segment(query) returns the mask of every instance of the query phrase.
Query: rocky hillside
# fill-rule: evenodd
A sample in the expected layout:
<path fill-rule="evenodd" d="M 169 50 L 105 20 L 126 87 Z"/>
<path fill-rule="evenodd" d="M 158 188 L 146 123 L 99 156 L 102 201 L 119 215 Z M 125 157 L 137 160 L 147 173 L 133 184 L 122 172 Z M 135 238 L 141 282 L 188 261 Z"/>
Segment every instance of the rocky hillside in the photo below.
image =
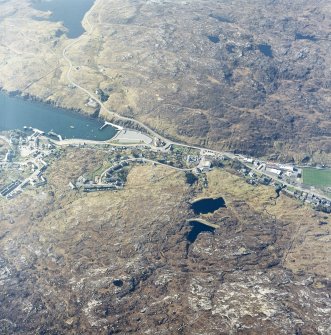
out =
<path fill-rule="evenodd" d="M 320 162 L 330 162 L 330 78 L 331 58 L 329 53 L 331 40 L 330 34 L 331 8 L 328 0 L 265 1 L 260 0 L 213 1 L 209 0 L 169 1 L 98 0 L 89 17 L 93 30 L 85 20 L 84 25 L 90 33 L 70 48 L 67 53 L 76 68 L 71 75 L 75 81 L 92 92 L 99 88 L 109 97 L 107 106 L 117 112 L 140 120 L 168 136 L 188 142 L 243 152 L 255 155 L 277 154 L 282 158 L 300 160 L 307 155 Z M 66 75 L 68 64 L 62 58 L 62 49 L 71 42 L 60 32 L 65 30 L 61 24 L 33 19 L 46 14 L 32 9 L 27 0 L 18 6 L 15 0 L 0 2 L 0 11 L 6 14 L 1 23 L 4 27 L 0 33 L 0 67 L 1 73 L 0 86 L 9 90 L 17 90 L 66 107 L 77 108 L 89 113 L 95 112 L 85 106 L 86 94 L 69 87 Z"/>
<path fill-rule="evenodd" d="M 76 148 L 67 152 L 47 173 L 48 188 L 24 193 L 6 206 L 1 199 L 0 228 L 0 332 L 4 334 L 163 334 L 271 334 L 317 334 L 326 335 L 330 333 L 330 268 L 327 262 L 330 250 L 329 227 L 330 217 L 316 212 L 283 195 L 278 198 L 272 187 L 250 186 L 238 177 L 224 170 L 216 170 L 208 175 L 208 188 L 187 184 L 184 174 L 161 167 L 144 166 L 136 167 L 129 173 L 127 186 L 122 191 L 88 194 L 77 193 L 68 190 L 67 182 L 92 166 L 103 154 Z M 201 232 L 193 243 L 188 240 L 188 234 L 192 228 L 185 220 L 195 216 L 188 203 L 203 196 L 223 196 L 226 206 L 207 216 L 220 227 L 212 232 Z"/>

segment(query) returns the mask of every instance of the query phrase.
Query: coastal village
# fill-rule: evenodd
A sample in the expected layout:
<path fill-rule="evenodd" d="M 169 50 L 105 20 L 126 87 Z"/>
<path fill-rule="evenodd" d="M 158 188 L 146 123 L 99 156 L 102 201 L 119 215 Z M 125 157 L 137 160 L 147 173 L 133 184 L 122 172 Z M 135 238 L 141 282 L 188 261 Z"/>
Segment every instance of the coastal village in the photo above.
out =
<path fill-rule="evenodd" d="M 62 147 L 85 147 L 100 148 L 101 145 L 109 154 L 109 159 L 105 165 L 70 182 L 68 188 L 79 191 L 88 192 L 118 190 L 124 187 L 130 166 L 138 164 L 164 165 L 173 169 L 185 172 L 188 176 L 188 180 L 200 182 L 203 187 L 208 186 L 205 174 L 215 168 L 225 168 L 230 169 L 245 178 L 248 183 L 254 185 L 261 184 L 274 186 L 277 193 L 282 192 L 289 196 L 311 205 L 316 209 L 329 213 L 331 212 L 331 201 L 321 190 L 304 184 L 302 176 L 304 167 L 291 164 L 284 164 L 273 162 L 268 162 L 258 159 L 230 153 L 223 153 L 198 147 L 163 142 L 138 131 L 119 127 L 118 132 L 110 141 L 102 142 L 78 140 L 63 140 L 60 136 L 50 137 L 40 130 L 25 127 L 24 131 L 11 131 L 4 134 L 0 138 L 6 145 L 6 150 L 0 151 L 0 180 L 1 184 L 0 193 L 1 197 L 9 200 L 18 195 L 28 188 L 36 188 L 44 186 L 47 182 L 43 172 L 48 168 L 47 158 L 59 155 Z M 106 122 L 102 128 L 110 124 Z M 331 191 L 330 186 L 326 192 Z"/>
<path fill-rule="evenodd" d="M 31 129 L 26 129 L 26 132 L 18 132 L 12 131 L 3 136 L 0 137 L 8 146 L 7 151 L 4 156 L 0 157 L 0 171 L 2 176 L 8 176 L 9 182 L 0 189 L 0 195 L 7 199 L 11 199 L 24 191 L 22 190 L 29 186 L 34 187 L 40 187 L 45 185 L 47 181 L 43 175 L 49 164 L 45 160 L 47 157 L 56 153 L 56 147 L 51 141 L 51 140 L 45 137 L 43 132 L 37 129 L 29 128 Z"/>
<path fill-rule="evenodd" d="M 305 167 L 292 164 L 284 164 L 272 162 L 265 162 L 259 159 L 249 158 L 239 155 L 238 160 L 244 164 L 238 171 L 246 178 L 247 182 L 253 185 L 255 184 L 274 185 L 277 192 L 282 192 L 289 196 L 311 205 L 316 209 L 323 211 L 327 213 L 331 213 L 331 201 L 327 196 L 323 195 L 321 191 L 312 186 L 305 185 L 303 182 L 303 170 Z M 331 192 L 331 188 L 327 186 L 327 193 Z"/>

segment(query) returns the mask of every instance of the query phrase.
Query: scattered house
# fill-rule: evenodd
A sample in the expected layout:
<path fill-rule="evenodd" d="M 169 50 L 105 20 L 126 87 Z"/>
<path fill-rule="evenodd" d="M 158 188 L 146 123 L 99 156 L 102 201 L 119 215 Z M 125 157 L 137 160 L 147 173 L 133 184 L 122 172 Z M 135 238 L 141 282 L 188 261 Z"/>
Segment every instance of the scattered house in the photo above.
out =
<path fill-rule="evenodd" d="M 87 179 L 82 176 L 80 176 L 79 178 L 78 176 L 77 182 L 82 183 L 83 184 L 87 182 Z"/>
<path fill-rule="evenodd" d="M 251 185 L 256 185 L 256 181 L 253 179 L 249 179 L 248 178 L 247 183 Z"/>
<path fill-rule="evenodd" d="M 153 144 L 155 147 L 159 147 L 162 146 L 162 142 L 159 138 L 155 137 L 153 139 Z"/>
<path fill-rule="evenodd" d="M 14 156 L 14 154 L 12 150 L 8 150 L 8 151 L 5 156 L 5 162 L 12 162 L 12 160 Z"/>
<path fill-rule="evenodd" d="M 198 162 L 199 158 L 200 157 L 196 156 L 188 155 L 187 158 L 187 162 L 190 163 L 194 163 Z"/>
<path fill-rule="evenodd" d="M 121 186 L 117 186 L 116 184 L 101 184 L 103 185 L 98 184 L 94 184 L 92 185 L 86 185 L 83 187 L 83 191 L 86 192 L 104 191 L 109 190 L 117 189 L 121 189 L 123 187 L 122 183 Z"/>
<path fill-rule="evenodd" d="M 270 177 L 264 176 L 262 177 L 258 180 L 260 184 L 265 185 L 269 185 L 271 183 L 272 179 Z"/>
<path fill-rule="evenodd" d="M 46 184 L 47 182 L 45 178 L 41 175 L 42 176 L 38 176 L 40 177 L 34 181 L 34 186 L 36 187 L 40 187 Z"/>
<path fill-rule="evenodd" d="M 46 168 L 48 167 L 48 165 L 44 160 L 40 159 L 39 158 L 40 163 Z"/>
<path fill-rule="evenodd" d="M 314 198 L 312 194 L 308 194 L 305 200 L 307 203 L 312 203 Z"/>
<path fill-rule="evenodd" d="M 280 169 L 288 171 L 293 172 L 295 168 L 293 167 L 295 166 L 289 165 L 280 164 L 279 167 Z"/>
<path fill-rule="evenodd" d="M 92 108 L 96 108 L 98 107 L 98 103 L 93 99 L 91 98 L 90 97 L 88 101 L 85 105 Z"/>
<path fill-rule="evenodd" d="M 240 170 L 242 174 L 246 176 L 250 171 L 250 170 L 246 168 L 243 168 Z"/>
<path fill-rule="evenodd" d="M 201 152 L 201 156 L 210 156 L 214 157 L 216 156 L 215 152 L 205 149 L 202 149 Z"/>
<path fill-rule="evenodd" d="M 205 158 L 203 157 L 200 162 L 198 166 L 196 167 L 202 172 L 207 172 L 211 170 L 211 161 L 205 160 Z"/>
<path fill-rule="evenodd" d="M 71 182 L 67 185 L 73 190 L 77 189 L 76 188 L 76 186 Z"/>
<path fill-rule="evenodd" d="M 282 171 L 278 169 L 274 168 L 267 168 L 267 171 L 277 175 L 278 176 L 280 176 L 282 173 Z"/>
<path fill-rule="evenodd" d="M 290 190 L 287 188 L 282 191 L 287 195 L 291 197 L 295 197 L 295 191 L 294 190 Z"/>
<path fill-rule="evenodd" d="M 12 192 L 19 186 L 21 182 L 20 180 L 17 180 L 13 182 L 6 186 L 0 190 L 0 195 L 4 197 L 8 195 Z"/>
<path fill-rule="evenodd" d="M 260 164 L 257 169 L 258 170 L 260 171 L 266 168 L 266 165 L 264 164 Z"/>
<path fill-rule="evenodd" d="M 197 167 L 193 169 L 192 172 L 193 174 L 198 175 L 201 173 L 199 169 Z"/>

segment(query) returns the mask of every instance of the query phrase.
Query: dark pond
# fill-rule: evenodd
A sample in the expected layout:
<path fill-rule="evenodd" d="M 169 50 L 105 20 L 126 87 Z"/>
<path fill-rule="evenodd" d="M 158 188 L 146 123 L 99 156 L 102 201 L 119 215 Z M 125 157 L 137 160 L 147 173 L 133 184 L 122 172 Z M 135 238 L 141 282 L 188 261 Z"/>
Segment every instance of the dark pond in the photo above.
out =
<path fill-rule="evenodd" d="M 192 203 L 191 207 L 193 210 L 195 214 L 203 214 L 212 213 L 219 209 L 219 208 L 226 207 L 224 199 L 221 197 L 216 199 L 208 198 L 202 199 Z"/>
<path fill-rule="evenodd" d="M 119 279 L 115 279 L 113 282 L 114 285 L 118 287 L 122 287 L 124 283 L 123 282 L 123 281 Z"/>
<path fill-rule="evenodd" d="M 6 130 L 23 129 L 24 126 L 36 128 L 46 132 L 52 131 L 60 135 L 64 138 L 75 138 L 91 140 L 107 140 L 113 137 L 116 133 L 116 129 L 110 126 L 105 127 L 103 130 L 99 130 L 103 123 L 103 121 L 99 119 L 86 117 L 78 113 L 63 109 L 54 107 L 50 105 L 14 97 L 10 97 L 0 91 L 0 131 Z"/>
<path fill-rule="evenodd" d="M 317 41 L 317 38 L 313 35 L 305 35 L 300 33 L 296 33 L 295 35 L 295 39 L 298 40 L 306 40 L 315 41 L 313 42 Z"/>
<path fill-rule="evenodd" d="M 226 48 L 227 52 L 232 53 L 235 51 L 236 46 L 234 45 L 229 44 L 225 46 L 227 47 Z"/>
<path fill-rule="evenodd" d="M 259 44 L 258 47 L 259 51 L 265 55 L 266 56 L 272 58 L 273 56 L 273 54 L 271 46 L 267 44 Z"/>
<path fill-rule="evenodd" d="M 208 39 L 212 42 L 215 43 L 219 43 L 220 41 L 219 37 L 217 36 L 212 35 L 208 35 Z"/>
<path fill-rule="evenodd" d="M 193 243 L 195 242 L 198 236 L 201 232 L 210 232 L 214 233 L 215 230 L 216 229 L 201 223 L 197 221 L 193 221 L 189 223 L 192 228 L 191 231 L 187 234 L 187 238 L 188 242 Z"/>
<path fill-rule="evenodd" d="M 185 174 L 186 178 L 186 182 L 190 185 L 192 185 L 198 181 L 198 177 L 194 174 L 191 172 L 186 172 Z"/>
<path fill-rule="evenodd" d="M 93 6 L 94 0 L 34 0 L 32 4 L 33 8 L 42 11 L 49 11 L 52 13 L 48 19 L 53 22 L 63 22 L 63 24 L 68 30 L 66 34 L 70 38 L 76 38 L 83 34 L 85 30 L 83 28 L 81 23 L 86 12 Z"/>

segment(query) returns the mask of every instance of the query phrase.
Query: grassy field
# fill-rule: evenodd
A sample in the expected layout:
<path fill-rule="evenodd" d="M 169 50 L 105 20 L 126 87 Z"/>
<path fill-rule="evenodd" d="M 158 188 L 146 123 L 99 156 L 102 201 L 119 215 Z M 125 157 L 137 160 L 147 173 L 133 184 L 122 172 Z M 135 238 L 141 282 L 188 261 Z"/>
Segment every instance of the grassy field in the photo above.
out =
<path fill-rule="evenodd" d="M 326 187 L 331 186 L 331 169 L 322 169 L 308 168 L 304 168 L 303 171 L 303 183 L 310 186 L 322 187 Z"/>

